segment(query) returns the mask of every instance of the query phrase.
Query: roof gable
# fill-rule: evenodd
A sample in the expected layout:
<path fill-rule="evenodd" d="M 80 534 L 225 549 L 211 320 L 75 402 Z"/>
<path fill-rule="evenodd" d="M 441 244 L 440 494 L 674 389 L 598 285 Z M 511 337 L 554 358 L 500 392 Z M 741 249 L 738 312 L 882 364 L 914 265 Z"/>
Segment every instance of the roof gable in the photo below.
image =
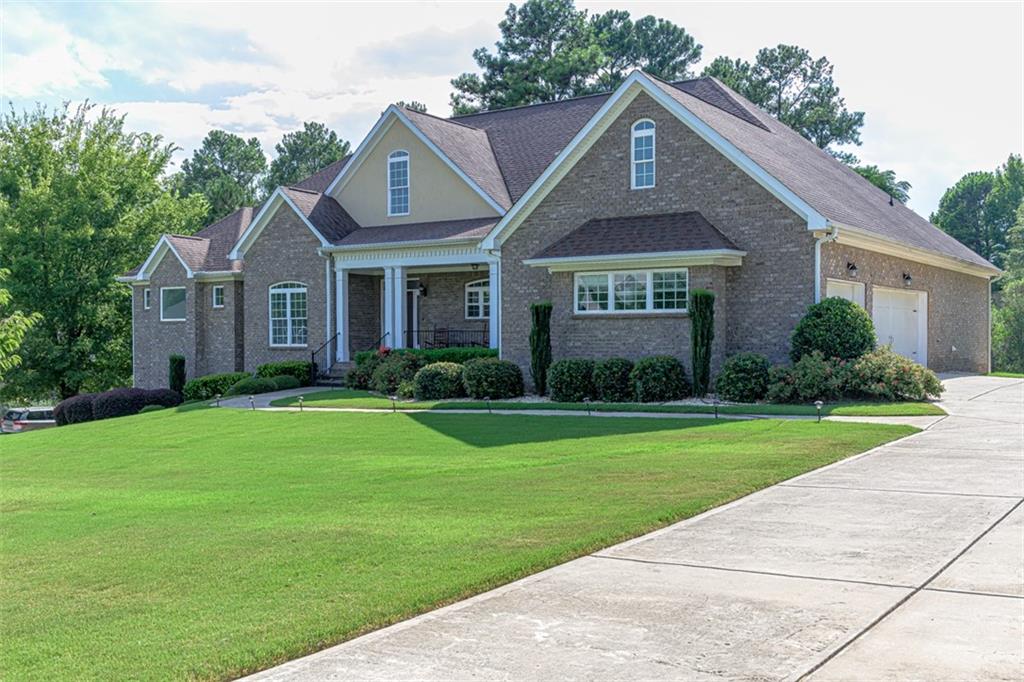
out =
<path fill-rule="evenodd" d="M 306 190 L 295 190 L 291 188 L 279 187 L 264 204 L 250 224 L 239 237 L 228 256 L 231 260 L 241 260 L 248 249 L 256 240 L 269 221 L 283 205 L 297 213 L 303 223 L 314 235 L 320 241 L 321 247 L 329 246 L 331 242 L 323 234 L 311 221 L 307 212 L 312 213 L 319 203 L 317 199 L 307 200 L 305 196 Z M 296 204 L 294 195 L 300 196 L 303 209 Z M 317 197 L 323 196 L 318 193 L 308 193 Z"/>

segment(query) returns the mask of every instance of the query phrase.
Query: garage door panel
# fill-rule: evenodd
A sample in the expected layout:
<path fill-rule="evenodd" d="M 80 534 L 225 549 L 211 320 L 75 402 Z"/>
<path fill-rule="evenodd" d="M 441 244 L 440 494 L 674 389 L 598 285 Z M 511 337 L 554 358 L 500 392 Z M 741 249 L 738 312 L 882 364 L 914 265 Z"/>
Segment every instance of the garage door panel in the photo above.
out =
<path fill-rule="evenodd" d="M 894 352 L 925 365 L 926 323 L 926 306 L 923 292 L 895 290 L 875 287 L 873 291 L 872 318 L 875 325 L 877 340 L 880 345 L 891 345 Z"/>

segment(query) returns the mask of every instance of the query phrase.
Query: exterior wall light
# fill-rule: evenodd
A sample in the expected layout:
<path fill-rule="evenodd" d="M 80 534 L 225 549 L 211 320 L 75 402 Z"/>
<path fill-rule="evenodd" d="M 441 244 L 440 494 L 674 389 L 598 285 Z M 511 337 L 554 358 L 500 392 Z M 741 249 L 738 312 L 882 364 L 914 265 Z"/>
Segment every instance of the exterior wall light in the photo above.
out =
<path fill-rule="evenodd" d="M 912 276 L 908 273 L 904 272 L 902 275 L 902 278 L 904 286 L 907 287 L 911 286 L 913 280 Z"/>
<path fill-rule="evenodd" d="M 847 262 L 846 267 L 849 276 L 853 278 L 857 278 L 858 268 L 854 262 Z"/>

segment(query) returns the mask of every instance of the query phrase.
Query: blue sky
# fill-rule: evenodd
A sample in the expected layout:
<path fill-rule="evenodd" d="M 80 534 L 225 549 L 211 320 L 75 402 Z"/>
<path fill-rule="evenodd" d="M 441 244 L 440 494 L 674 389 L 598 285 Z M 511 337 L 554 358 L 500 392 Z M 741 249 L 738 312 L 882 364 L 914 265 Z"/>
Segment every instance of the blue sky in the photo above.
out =
<path fill-rule="evenodd" d="M 180 146 L 179 163 L 214 126 L 259 139 L 268 155 L 281 136 L 307 120 L 323 121 L 356 145 L 388 104 L 400 99 L 426 102 L 431 113 L 447 115 L 451 78 L 473 68 L 472 49 L 495 42 L 506 2 L 342 3 L 45 3 L 1 1 L 0 10 L 0 99 L 18 108 L 86 99 L 125 112 L 129 127 L 157 133 Z M 968 171 L 993 168 L 1024 146 L 1024 6 L 1021 2 L 983 3 L 796 3 L 576 2 L 592 12 L 625 7 L 637 18 L 650 13 L 683 25 L 704 47 L 704 64 L 720 54 L 751 59 L 759 48 L 784 42 L 800 45 L 833 61 L 836 79 L 850 108 L 867 112 L 861 146 L 852 150 L 864 161 L 892 169 L 913 184 L 910 206 L 925 216 L 936 207 L 943 190 Z"/>

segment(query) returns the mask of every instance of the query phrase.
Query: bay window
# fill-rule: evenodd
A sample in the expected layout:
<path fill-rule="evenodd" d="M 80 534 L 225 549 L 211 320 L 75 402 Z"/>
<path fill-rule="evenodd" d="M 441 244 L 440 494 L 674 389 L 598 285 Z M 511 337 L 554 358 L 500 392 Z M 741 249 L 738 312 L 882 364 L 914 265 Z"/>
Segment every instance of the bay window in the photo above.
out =
<path fill-rule="evenodd" d="M 577 314 L 623 313 L 683 313 L 687 311 L 688 289 L 688 269 L 626 271 L 599 273 L 579 273 L 575 275 L 574 288 L 574 309 Z"/>

